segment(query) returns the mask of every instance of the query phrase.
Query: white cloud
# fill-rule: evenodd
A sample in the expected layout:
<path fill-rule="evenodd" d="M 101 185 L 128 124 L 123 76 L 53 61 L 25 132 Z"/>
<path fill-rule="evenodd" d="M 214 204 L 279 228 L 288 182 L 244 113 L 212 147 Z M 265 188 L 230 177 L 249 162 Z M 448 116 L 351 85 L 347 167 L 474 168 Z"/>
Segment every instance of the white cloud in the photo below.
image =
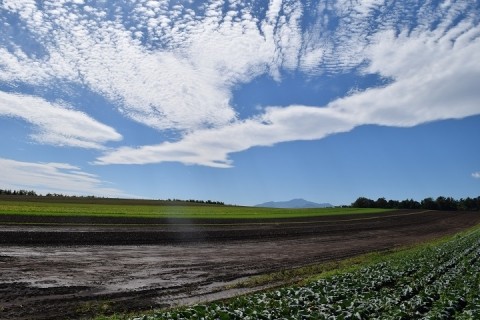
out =
<path fill-rule="evenodd" d="M 320 2 L 316 10 L 316 21 L 308 26 L 303 25 L 308 3 L 284 0 L 270 0 L 263 19 L 245 3 L 235 2 L 227 10 L 223 1 L 213 0 L 200 7 L 181 4 L 170 7 L 167 0 L 129 2 L 130 11 L 122 15 L 120 7 L 97 7 L 64 5 L 64 1 L 45 1 L 41 10 L 34 1 L 4 0 L 3 9 L 18 14 L 43 51 L 35 56 L 14 41 L 0 51 L 0 81 L 33 85 L 47 85 L 56 80 L 83 84 L 92 91 L 110 99 L 123 114 L 143 124 L 160 130 L 173 128 L 182 132 L 179 141 L 135 148 L 126 147 L 108 151 L 96 160 L 99 164 L 122 163 L 149 163 L 172 161 L 218 167 L 233 166 L 228 154 L 259 146 L 267 146 L 286 141 L 320 139 L 333 133 L 346 132 L 360 125 L 412 126 L 431 121 L 479 114 L 480 63 L 477 58 L 480 47 L 480 30 L 477 19 L 464 15 L 470 6 L 467 1 L 437 7 L 427 4 L 414 9 L 409 3 L 398 1 L 387 6 L 383 0 Z M 391 80 L 387 86 L 352 93 L 325 106 L 305 106 L 269 107 L 262 115 L 240 121 L 230 101 L 235 87 L 264 73 L 281 82 L 282 71 L 300 71 L 312 76 L 324 72 L 343 72 L 361 66 L 365 74 L 377 74 Z M 89 134 L 100 132 L 98 136 L 89 136 L 77 127 L 68 134 L 60 133 L 45 117 L 28 115 L 30 109 L 25 106 L 3 112 L 29 121 L 41 130 L 33 138 L 45 142 L 98 148 L 107 141 L 121 139 L 117 133 L 76 111 L 59 107 L 38 98 L 35 102 L 57 118 L 75 118 L 64 123 L 76 123 L 80 120 L 100 130 L 88 130 Z M 418 26 L 410 25 L 414 13 Z"/>
<path fill-rule="evenodd" d="M 296 70 L 298 66 L 300 52 L 302 45 L 302 35 L 300 25 L 302 13 L 302 7 L 299 2 L 291 3 L 286 2 L 283 8 L 286 14 L 279 16 L 274 36 L 276 45 L 276 52 L 278 56 L 278 60 L 281 64 L 279 67 L 289 70 Z"/>
<path fill-rule="evenodd" d="M 316 69 L 321 60 L 323 50 L 314 46 L 303 47 L 301 23 L 304 7 L 297 1 L 272 0 L 268 5 L 266 19 L 261 21 L 249 5 L 241 2 L 231 3 L 229 11 L 224 11 L 223 1 L 212 0 L 205 4 L 205 14 L 182 5 L 169 6 L 168 1 L 140 1 L 130 4 L 127 21 L 121 13 L 116 13 L 112 19 L 106 17 L 112 14 L 105 6 L 94 7 L 81 5 L 83 1 L 74 1 L 77 5 L 66 5 L 71 1 L 45 1 L 41 8 L 33 1 L 25 0 L 21 1 L 5 0 L 2 8 L 18 15 L 42 50 L 41 54 L 33 55 L 13 40 L 9 43 L 10 49 L 0 48 L 0 81 L 47 86 L 54 81 L 64 81 L 86 85 L 89 89 L 110 99 L 123 114 L 143 124 L 160 130 L 173 129 L 189 132 L 195 130 L 226 125 L 236 120 L 237 115 L 230 103 L 233 88 L 267 72 L 280 81 L 280 69 L 294 70 L 301 64 L 304 71 Z"/>
<path fill-rule="evenodd" d="M 5 1 L 3 6 L 5 10 L 18 13 L 32 34 L 43 48 L 44 53 L 38 57 L 27 53 L 22 47 L 11 44 L 15 51 L 0 48 L 0 80 L 7 82 L 19 82 L 37 85 L 59 80 L 80 83 L 110 99 L 127 116 L 141 123 L 159 129 L 174 129 L 188 131 L 225 125 L 235 120 L 236 112 L 229 103 L 232 97 L 231 91 L 236 84 L 246 82 L 270 69 L 277 69 L 283 65 L 292 69 L 296 67 L 301 43 L 301 35 L 298 26 L 301 8 L 296 5 L 275 1 L 276 5 L 287 11 L 288 15 L 271 14 L 270 20 L 264 27 L 270 26 L 268 33 L 256 26 L 258 22 L 247 7 L 224 13 L 222 1 L 213 1 L 207 5 L 205 17 L 197 17 L 194 11 L 183 10 L 181 6 L 169 11 L 168 2 L 137 2 L 128 23 L 120 15 L 114 20 L 105 19 L 105 9 L 61 6 L 57 1 L 46 1 L 41 9 L 32 1 Z M 139 42 L 138 38 L 144 38 L 146 43 Z M 127 26 L 133 22 L 138 22 L 136 26 Z"/>
<path fill-rule="evenodd" d="M 319 108 L 300 106 L 293 106 L 286 108 L 268 108 L 262 117 L 238 122 L 234 124 L 215 129 L 200 130 L 186 136 L 178 142 L 174 143 L 167 142 L 163 144 L 138 148 L 123 148 L 109 152 L 98 159 L 97 164 L 140 164 L 171 161 L 176 161 L 188 164 L 197 164 L 214 167 L 226 168 L 232 165 L 228 157 L 230 153 L 243 151 L 254 146 L 270 146 L 280 142 L 298 140 L 310 140 L 319 139 L 333 133 L 348 131 L 353 128 L 352 121 L 341 114 L 327 108 Z"/>
<path fill-rule="evenodd" d="M 456 37 L 449 33 L 443 34 L 440 30 L 434 34 L 426 33 L 412 34 L 408 36 L 404 33 L 395 36 L 390 32 L 382 32 L 377 35 L 376 40 L 365 50 L 368 58 L 371 62 L 367 68 L 367 72 L 374 72 L 393 79 L 393 83 L 382 88 L 376 88 L 335 101 L 330 106 L 354 116 L 360 124 L 374 124 L 392 126 L 411 126 L 430 121 L 460 118 L 480 114 L 478 103 L 480 96 L 476 83 L 480 83 L 480 63 L 475 57 L 480 49 L 480 27 L 466 24 L 457 26 L 462 31 L 460 36 Z"/>
<path fill-rule="evenodd" d="M 169 161 L 177 161 L 189 164 L 197 164 L 215 167 L 231 167 L 233 162 L 227 157 L 230 153 L 242 151 L 257 146 L 269 146 L 279 142 L 320 139 L 333 133 L 346 132 L 358 126 L 369 124 L 402 127 L 413 126 L 431 121 L 460 118 L 480 114 L 480 92 L 477 85 L 480 81 L 480 61 L 476 58 L 480 48 L 480 26 L 466 23 L 459 25 L 446 33 L 440 30 L 432 34 L 421 32 L 408 35 L 402 33 L 397 36 L 390 32 L 379 32 L 364 50 L 365 56 L 370 62 L 365 72 L 376 73 L 392 79 L 392 83 L 380 88 L 372 88 L 334 101 L 323 107 L 293 106 L 282 108 L 267 108 L 265 113 L 261 116 L 218 128 L 195 131 L 176 142 L 137 148 L 123 148 L 108 152 L 98 159 L 97 164 L 121 163 L 125 164 L 132 163 L 139 164 Z"/>
<path fill-rule="evenodd" d="M 0 175 L 0 185 L 3 188 L 18 189 L 32 189 L 41 193 L 59 193 L 71 195 L 91 195 L 115 197 L 128 197 L 128 195 L 119 190 L 108 186 L 109 183 L 101 180 L 95 175 L 84 172 L 78 167 L 62 163 L 37 163 L 25 162 L 2 158 L 0 158 L 0 166 L 2 169 L 2 175 Z"/>
<path fill-rule="evenodd" d="M 480 179 L 480 172 L 474 172 L 473 174 L 472 172 L 472 177 L 476 179 Z"/>
<path fill-rule="evenodd" d="M 112 141 L 117 141 L 122 139 L 121 135 L 112 128 L 97 121 L 82 112 L 67 108 L 58 104 L 52 104 L 41 98 L 13 94 L 0 91 L 0 116 L 13 117 L 20 118 L 34 125 L 35 131 L 31 137 L 35 140 L 41 143 L 50 144 L 61 146 L 66 146 L 86 148 L 102 149 L 105 142 Z"/>

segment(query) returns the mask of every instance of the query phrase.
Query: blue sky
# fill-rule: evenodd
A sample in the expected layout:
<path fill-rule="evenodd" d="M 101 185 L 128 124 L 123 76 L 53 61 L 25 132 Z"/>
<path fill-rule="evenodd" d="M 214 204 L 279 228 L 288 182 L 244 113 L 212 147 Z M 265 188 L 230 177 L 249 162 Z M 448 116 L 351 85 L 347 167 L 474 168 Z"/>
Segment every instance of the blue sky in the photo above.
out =
<path fill-rule="evenodd" d="M 476 1 L 282 1 L 172 1 L 4 0 L 0 2 L 0 154 L 0 188 L 22 189 L 69 194 L 120 197 L 203 199 L 243 205 L 300 198 L 339 205 L 352 203 L 358 197 L 398 199 L 446 196 L 475 197 L 480 194 L 480 65 L 480 4 Z"/>

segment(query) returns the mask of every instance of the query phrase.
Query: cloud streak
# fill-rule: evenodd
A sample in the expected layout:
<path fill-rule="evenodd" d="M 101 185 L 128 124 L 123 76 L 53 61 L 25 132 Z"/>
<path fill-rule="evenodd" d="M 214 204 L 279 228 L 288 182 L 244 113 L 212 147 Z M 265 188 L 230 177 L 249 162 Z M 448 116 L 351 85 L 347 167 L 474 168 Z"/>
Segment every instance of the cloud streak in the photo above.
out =
<path fill-rule="evenodd" d="M 13 117 L 22 119 L 34 125 L 36 131 L 31 136 L 32 139 L 43 144 L 50 144 L 58 146 L 63 146 L 98 149 L 104 149 L 103 144 L 110 141 L 119 141 L 123 137 L 114 129 L 93 119 L 84 113 L 79 111 L 73 110 L 59 104 L 53 104 L 41 98 L 0 92 L 0 116 Z"/>
<path fill-rule="evenodd" d="M 182 140 L 173 143 L 169 142 L 158 145 L 135 148 L 125 147 L 107 153 L 98 159 L 97 164 L 141 164 L 172 161 L 176 161 L 188 164 L 197 164 L 214 167 L 223 168 L 231 167 L 232 163 L 228 158 L 229 153 L 243 151 L 255 146 L 271 146 L 280 142 L 299 140 L 310 140 L 319 139 L 333 133 L 347 131 L 353 128 L 352 121 L 343 115 L 326 108 L 316 108 L 301 106 L 292 106 L 287 108 L 269 108 L 265 114 L 258 118 L 241 121 L 221 128 L 196 131 L 186 136 Z"/>
<path fill-rule="evenodd" d="M 0 185 L 6 188 L 17 189 L 34 189 L 39 192 L 49 193 L 59 193 L 73 195 L 93 195 L 115 197 L 126 197 L 127 195 L 119 190 L 108 186 L 107 182 L 101 180 L 95 175 L 83 171 L 78 167 L 63 163 L 37 163 L 18 161 L 4 158 L 0 158 L 0 165 L 2 168 L 2 174 L 0 177 Z"/>

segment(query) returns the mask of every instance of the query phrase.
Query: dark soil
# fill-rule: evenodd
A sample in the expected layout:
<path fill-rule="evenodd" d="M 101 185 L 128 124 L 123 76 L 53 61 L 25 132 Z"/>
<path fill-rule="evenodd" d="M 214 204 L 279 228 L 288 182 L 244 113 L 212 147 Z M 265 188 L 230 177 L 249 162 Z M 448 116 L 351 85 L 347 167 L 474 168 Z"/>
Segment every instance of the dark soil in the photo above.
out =
<path fill-rule="evenodd" d="M 261 274 L 315 263 L 340 259 L 372 251 L 386 250 L 431 239 L 463 230 L 480 222 L 480 212 L 396 211 L 388 213 L 299 219 L 257 220 L 151 220 L 139 219 L 73 218 L 53 219 L 37 217 L 0 216 L 0 319 L 70 319 L 87 318 L 95 314 L 143 310 L 223 298 L 245 292 L 241 290 L 227 290 L 226 286 L 252 275 Z"/>

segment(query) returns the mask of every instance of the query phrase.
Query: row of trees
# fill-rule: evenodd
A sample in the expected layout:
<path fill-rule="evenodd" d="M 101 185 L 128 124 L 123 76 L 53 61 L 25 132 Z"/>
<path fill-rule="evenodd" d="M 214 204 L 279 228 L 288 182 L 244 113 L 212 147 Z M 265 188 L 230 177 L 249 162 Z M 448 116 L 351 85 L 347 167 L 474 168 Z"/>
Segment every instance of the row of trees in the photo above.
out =
<path fill-rule="evenodd" d="M 419 202 L 412 199 L 406 199 L 401 201 L 395 200 L 386 200 L 384 197 L 374 200 L 364 197 L 359 197 L 356 201 L 351 204 L 351 207 L 360 208 L 373 208 L 396 209 L 415 209 L 438 210 L 454 211 L 459 210 L 480 210 L 480 197 L 472 198 L 468 197 L 457 200 L 451 197 L 445 197 L 441 196 L 435 199 L 428 197 Z M 31 190 L 14 190 L 0 189 L 0 195 L 29 196 L 42 196 Z M 207 200 L 196 200 L 192 199 L 188 200 L 172 199 L 168 199 L 167 202 L 184 202 L 214 205 L 224 205 L 224 202 Z M 55 193 L 47 193 L 45 197 L 70 197 L 74 198 L 78 196 L 71 196 Z M 81 198 L 95 198 L 95 196 L 85 196 Z"/>
<path fill-rule="evenodd" d="M 39 197 L 48 197 L 71 198 L 99 198 L 94 196 L 84 196 L 66 195 L 58 193 L 48 193 L 44 196 L 40 194 L 38 194 L 34 191 L 28 190 L 16 190 L 0 189 L 0 195 L 24 196 Z M 199 200 L 191 199 L 187 200 L 173 199 L 163 200 L 163 201 L 172 202 L 183 202 L 199 204 L 216 205 L 224 205 L 224 202 L 218 201 L 206 200 Z"/>
<path fill-rule="evenodd" d="M 31 190 L 8 190 L 0 189 L 0 195 L 11 195 L 30 196 L 37 196 L 37 194 L 35 191 Z"/>
<path fill-rule="evenodd" d="M 25 196 L 40 197 L 44 195 L 38 194 L 32 190 L 16 190 L 4 189 L 0 189 L 0 195 L 6 195 L 21 196 Z M 48 193 L 44 196 L 49 197 L 66 197 L 64 198 L 70 197 L 74 198 L 78 196 L 71 196 L 58 193 Z M 83 198 L 95 198 L 95 196 L 80 196 Z"/>
<path fill-rule="evenodd" d="M 201 200 L 195 200 L 191 199 L 186 201 L 187 202 L 203 204 L 221 205 L 224 205 L 224 202 L 219 201 L 205 200 L 207 201 Z"/>
<path fill-rule="evenodd" d="M 191 199 L 187 200 L 175 199 L 168 199 L 164 201 L 171 202 L 184 202 L 200 204 L 220 205 L 225 205 L 224 202 L 218 201 L 206 200 L 199 200 Z"/>
<path fill-rule="evenodd" d="M 373 208 L 396 209 L 415 209 L 438 210 L 452 211 L 461 210 L 480 210 L 480 197 L 472 198 L 468 197 L 457 200 L 451 197 L 445 197 L 441 196 L 435 199 L 428 197 L 419 202 L 412 199 L 408 199 L 400 201 L 396 200 L 387 200 L 384 198 L 379 198 L 376 200 L 369 199 L 365 197 L 360 197 L 350 206 L 358 208 Z"/>

